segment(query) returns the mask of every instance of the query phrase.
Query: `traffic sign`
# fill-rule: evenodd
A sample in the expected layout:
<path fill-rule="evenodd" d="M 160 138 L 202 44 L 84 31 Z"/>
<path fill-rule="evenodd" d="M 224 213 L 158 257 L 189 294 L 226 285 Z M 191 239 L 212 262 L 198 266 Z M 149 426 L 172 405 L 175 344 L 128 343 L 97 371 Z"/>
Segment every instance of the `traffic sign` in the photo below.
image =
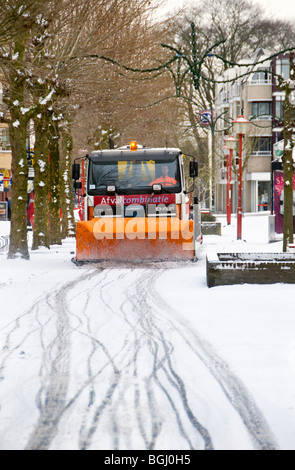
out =
<path fill-rule="evenodd" d="M 198 118 L 201 125 L 201 126 L 206 127 L 207 127 L 212 124 L 213 120 L 213 115 L 210 110 L 205 110 L 200 113 L 199 118 Z"/>

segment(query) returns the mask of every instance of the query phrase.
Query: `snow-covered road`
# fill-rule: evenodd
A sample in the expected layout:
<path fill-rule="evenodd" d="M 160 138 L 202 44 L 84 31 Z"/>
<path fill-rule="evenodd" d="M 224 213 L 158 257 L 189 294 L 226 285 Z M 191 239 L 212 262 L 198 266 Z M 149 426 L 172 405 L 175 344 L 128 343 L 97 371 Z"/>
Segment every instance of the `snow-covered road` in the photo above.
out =
<path fill-rule="evenodd" d="M 112 450 L 235 449 L 266 449 L 291 448 L 295 432 L 294 416 L 295 392 L 294 381 L 289 383 L 289 391 L 283 390 L 285 382 L 281 383 L 283 402 L 273 403 L 277 396 L 270 387 L 280 378 L 287 381 L 294 371 L 293 358 L 284 356 L 283 345 L 291 353 L 295 322 L 293 316 L 285 316 L 284 325 L 275 315 L 275 311 L 261 311 L 260 300 L 252 302 L 253 312 L 246 307 L 258 287 L 263 295 L 274 296 L 264 303 L 266 310 L 278 293 L 284 291 L 291 298 L 291 286 L 241 286 L 207 289 L 205 274 L 205 251 L 216 248 L 215 243 L 226 243 L 226 238 L 207 237 L 207 247 L 197 263 L 144 265 L 128 267 L 106 265 L 77 267 L 70 262 L 74 242 L 68 239 L 62 247 L 32 252 L 30 261 L 0 259 L 2 309 L 0 319 L 1 354 L 0 359 L 0 449 L 108 449 Z M 231 306 L 225 316 L 221 303 L 232 290 L 234 300 L 239 296 L 243 302 L 239 313 Z M 268 345 L 261 336 L 260 344 L 253 327 L 269 338 L 275 328 L 280 338 Z M 277 347 L 275 364 L 267 354 Z M 253 383 L 262 371 L 260 386 Z M 274 325 L 266 324 L 266 313 Z M 257 325 L 252 324 L 254 314 L 257 318 Z"/>

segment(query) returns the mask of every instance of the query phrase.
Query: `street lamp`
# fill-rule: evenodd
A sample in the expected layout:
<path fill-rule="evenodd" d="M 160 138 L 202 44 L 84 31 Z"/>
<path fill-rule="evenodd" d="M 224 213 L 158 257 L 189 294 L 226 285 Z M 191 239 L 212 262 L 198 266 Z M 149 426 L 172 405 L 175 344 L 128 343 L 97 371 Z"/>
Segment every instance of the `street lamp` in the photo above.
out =
<path fill-rule="evenodd" d="M 231 202 L 230 185 L 230 181 L 231 181 L 230 177 L 229 160 L 229 156 L 228 149 L 226 145 L 224 145 L 222 149 L 226 158 L 226 176 L 227 180 L 226 189 L 226 206 L 227 220 L 227 224 L 230 225 L 231 221 Z"/>
<path fill-rule="evenodd" d="M 223 148 L 230 151 L 229 156 L 227 153 L 227 224 L 230 225 L 231 223 L 231 214 L 232 210 L 231 195 L 231 190 L 232 168 L 232 155 L 233 151 L 236 147 L 236 144 L 237 140 L 232 136 L 230 136 L 225 139 L 225 145 Z"/>
<path fill-rule="evenodd" d="M 239 168 L 238 191 L 238 198 L 237 219 L 237 239 L 240 240 L 242 239 L 242 145 L 243 135 L 246 134 L 248 124 L 251 123 L 242 115 L 241 115 L 233 121 L 234 129 L 237 135 L 239 135 Z"/>
<path fill-rule="evenodd" d="M 228 150 L 226 145 L 225 144 L 222 148 L 223 153 L 225 158 L 225 161 L 223 161 L 223 167 L 225 166 L 224 164 L 226 161 L 226 170 L 227 188 L 227 200 L 226 207 L 228 207 L 228 188 L 229 174 L 229 170 L 228 165 L 229 167 L 229 163 L 228 156 L 229 158 Z"/>

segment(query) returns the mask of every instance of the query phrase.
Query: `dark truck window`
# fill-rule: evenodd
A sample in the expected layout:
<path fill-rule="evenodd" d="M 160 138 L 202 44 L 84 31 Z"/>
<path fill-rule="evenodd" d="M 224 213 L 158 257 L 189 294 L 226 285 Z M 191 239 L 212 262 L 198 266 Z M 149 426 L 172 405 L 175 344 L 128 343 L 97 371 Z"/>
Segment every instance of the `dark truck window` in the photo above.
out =
<path fill-rule="evenodd" d="M 89 161 L 89 170 L 88 191 L 90 195 L 101 194 L 106 194 L 106 186 L 116 186 L 116 191 L 119 195 L 121 191 L 123 194 L 141 193 L 151 193 L 153 184 L 162 184 L 162 191 L 175 193 L 180 191 L 181 185 L 178 158 L 166 159 L 161 160 L 153 160 L 139 161 L 135 160 L 121 161 Z"/>

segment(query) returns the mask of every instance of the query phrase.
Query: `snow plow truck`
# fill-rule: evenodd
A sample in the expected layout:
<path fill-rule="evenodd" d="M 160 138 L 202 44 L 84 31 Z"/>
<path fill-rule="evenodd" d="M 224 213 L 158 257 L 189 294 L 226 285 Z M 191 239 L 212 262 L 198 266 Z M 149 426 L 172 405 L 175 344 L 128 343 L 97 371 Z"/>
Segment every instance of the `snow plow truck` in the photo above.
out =
<path fill-rule="evenodd" d="M 76 258 L 72 259 L 77 265 L 87 262 L 110 261 L 140 262 L 150 261 L 195 260 L 198 248 L 202 242 L 200 212 L 197 198 L 186 193 L 183 154 L 178 148 L 151 148 L 140 146 L 134 141 L 129 145 L 116 149 L 95 151 L 75 161 L 72 167 L 72 177 L 74 181 L 74 187 L 83 201 L 83 220 L 77 221 L 76 234 Z M 190 177 L 195 178 L 198 172 L 197 162 L 190 161 Z"/>

